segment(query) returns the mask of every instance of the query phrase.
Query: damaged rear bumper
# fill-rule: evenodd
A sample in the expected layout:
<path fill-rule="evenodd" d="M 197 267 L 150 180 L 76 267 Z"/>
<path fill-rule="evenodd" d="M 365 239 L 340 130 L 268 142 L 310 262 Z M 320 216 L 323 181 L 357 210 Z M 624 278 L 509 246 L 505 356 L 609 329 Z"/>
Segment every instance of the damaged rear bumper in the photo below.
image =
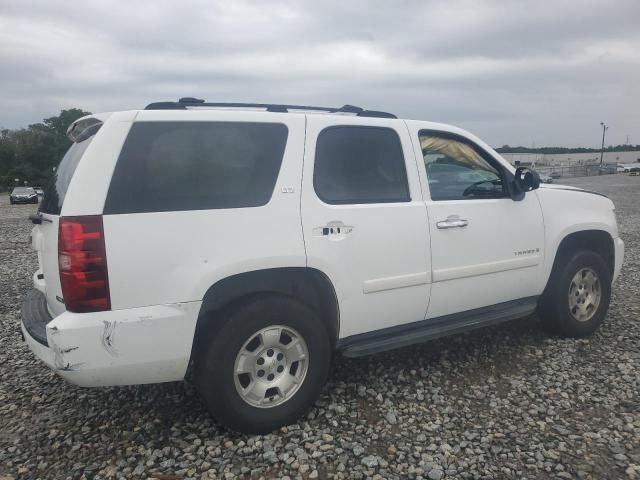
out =
<path fill-rule="evenodd" d="M 62 377 L 72 383 L 85 387 L 168 382 L 183 379 L 189 362 L 194 332 L 201 302 L 190 302 L 83 314 L 66 312 L 54 318 L 49 315 L 43 293 L 33 289 L 26 298 L 22 310 L 22 330 L 25 340 L 35 355 Z"/>

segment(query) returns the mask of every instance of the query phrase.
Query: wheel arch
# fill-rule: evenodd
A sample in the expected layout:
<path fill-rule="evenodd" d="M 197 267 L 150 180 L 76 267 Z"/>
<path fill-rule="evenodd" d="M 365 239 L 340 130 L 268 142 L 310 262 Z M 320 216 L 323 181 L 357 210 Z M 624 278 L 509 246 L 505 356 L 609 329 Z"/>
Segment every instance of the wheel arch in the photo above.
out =
<path fill-rule="evenodd" d="M 198 317 L 194 335 L 191 353 L 191 364 L 199 351 L 199 347 L 207 337 L 225 322 L 224 311 L 239 303 L 259 295 L 282 295 L 294 298 L 319 312 L 321 318 L 331 338 L 332 346 L 336 346 L 340 330 L 339 306 L 334 286 L 326 274 L 319 270 L 307 267 L 285 267 L 257 270 L 235 274 L 220 280 L 209 287 L 204 296 Z"/>
<path fill-rule="evenodd" d="M 614 274 L 615 264 L 615 251 L 613 238 L 608 231 L 600 229 L 587 229 L 577 231 L 570 233 L 563 237 L 559 244 L 555 254 L 551 275 L 558 264 L 563 259 L 572 251 L 579 249 L 585 249 L 593 251 L 601 256 L 605 261 L 612 279 Z"/>

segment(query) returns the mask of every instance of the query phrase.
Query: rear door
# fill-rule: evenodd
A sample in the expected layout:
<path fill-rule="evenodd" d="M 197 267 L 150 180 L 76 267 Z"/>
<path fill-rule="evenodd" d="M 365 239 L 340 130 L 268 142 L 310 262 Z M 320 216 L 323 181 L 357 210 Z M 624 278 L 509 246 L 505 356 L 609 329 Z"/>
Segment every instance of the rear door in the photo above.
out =
<path fill-rule="evenodd" d="M 397 120 L 320 115 L 308 115 L 302 193 L 302 219 L 308 266 L 324 272 L 334 284 L 340 307 L 340 338 L 424 319 L 429 298 L 430 282 L 429 240 L 427 212 L 420 189 L 414 152 L 404 124 Z"/>

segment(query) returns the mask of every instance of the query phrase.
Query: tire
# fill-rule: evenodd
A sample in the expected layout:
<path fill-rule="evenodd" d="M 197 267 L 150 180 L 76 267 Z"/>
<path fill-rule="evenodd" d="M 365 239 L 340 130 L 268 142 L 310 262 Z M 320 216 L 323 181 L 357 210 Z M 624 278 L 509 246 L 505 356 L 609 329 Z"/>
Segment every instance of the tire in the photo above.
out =
<path fill-rule="evenodd" d="M 553 268 L 551 276 L 539 304 L 539 312 L 542 322 L 548 329 L 565 337 L 581 338 L 593 334 L 603 321 L 609 307 L 611 292 L 611 276 L 607 264 L 599 254 L 589 250 L 583 250 L 560 256 Z"/>
<path fill-rule="evenodd" d="M 328 333 L 319 316 L 314 310 L 295 300 L 284 296 L 266 296 L 255 298 L 224 313 L 226 320 L 219 329 L 213 329 L 205 339 L 195 363 L 195 384 L 209 411 L 220 423 L 234 430 L 247 433 L 267 433 L 285 425 L 293 423 L 307 411 L 316 400 L 327 379 L 331 363 L 332 351 Z M 305 346 L 306 356 L 293 365 Z M 289 390 L 284 394 L 273 391 L 274 386 Z M 293 338 L 297 339 L 296 349 L 286 350 L 292 346 Z M 236 368 L 250 373 L 235 374 Z M 243 389 L 251 393 L 241 395 Z M 297 376 L 297 383 L 291 380 Z"/>

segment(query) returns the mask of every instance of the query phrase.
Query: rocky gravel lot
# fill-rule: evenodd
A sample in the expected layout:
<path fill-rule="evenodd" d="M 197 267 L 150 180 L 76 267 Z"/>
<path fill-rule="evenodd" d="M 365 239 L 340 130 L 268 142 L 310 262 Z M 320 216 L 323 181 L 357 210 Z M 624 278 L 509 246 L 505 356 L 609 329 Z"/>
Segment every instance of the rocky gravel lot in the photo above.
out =
<path fill-rule="evenodd" d="M 83 389 L 67 384 L 35 360 L 17 333 L 21 298 L 27 293 L 38 260 L 27 244 L 31 224 L 25 219 L 35 206 L 9 206 L 7 196 L 0 197 L 0 478 L 78 479 L 135 478 L 177 479 L 252 478 L 423 478 L 433 480 L 459 478 L 640 478 L 640 243 L 640 178 L 618 175 L 567 180 L 566 182 L 609 195 L 616 203 L 620 230 L 627 247 L 625 266 L 615 288 L 610 312 L 603 328 L 589 340 L 566 340 L 547 336 L 539 329 L 536 317 L 363 359 L 338 359 L 324 393 L 308 416 L 297 424 L 266 436 L 246 436 L 223 430 L 209 417 L 188 383 L 113 388 Z"/>

